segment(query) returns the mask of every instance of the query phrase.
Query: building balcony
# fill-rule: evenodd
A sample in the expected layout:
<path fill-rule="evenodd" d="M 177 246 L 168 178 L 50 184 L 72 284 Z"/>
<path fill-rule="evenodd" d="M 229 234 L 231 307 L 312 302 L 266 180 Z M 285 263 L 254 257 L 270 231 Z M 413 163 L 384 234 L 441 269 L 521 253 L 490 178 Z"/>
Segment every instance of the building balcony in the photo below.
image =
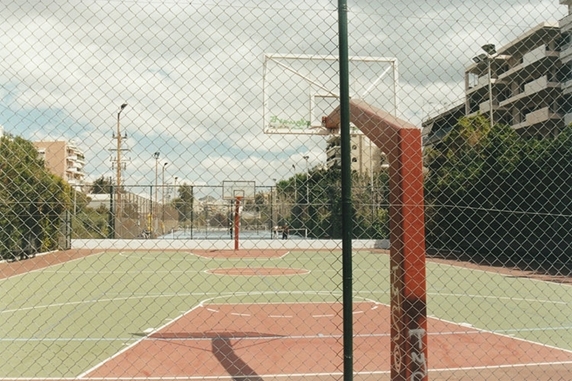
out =
<path fill-rule="evenodd" d="M 536 95 L 539 95 L 539 98 L 545 101 L 550 98 L 555 98 L 553 97 L 560 95 L 558 90 L 555 95 L 553 90 L 557 90 L 561 88 L 560 82 L 553 82 L 549 81 L 546 75 L 537 79 L 526 84 L 522 92 L 518 94 L 499 102 L 499 106 L 503 107 L 521 100 L 525 100 Z"/>
<path fill-rule="evenodd" d="M 488 76 L 483 76 L 485 77 L 480 77 L 477 82 L 474 86 L 470 87 L 466 90 L 466 96 L 469 97 L 475 93 L 480 91 L 483 92 L 489 92 L 488 88 L 489 84 Z M 494 87 L 500 85 L 505 83 L 496 78 L 492 78 L 491 81 L 491 86 Z"/>
<path fill-rule="evenodd" d="M 570 14 L 566 16 L 559 20 L 559 24 L 562 31 L 563 32 L 565 32 L 569 30 L 572 30 L 572 14 Z M 569 0 L 567 4 L 570 4 Z M 561 2 L 562 4 L 562 0 L 561 0 Z"/>
<path fill-rule="evenodd" d="M 562 83 L 562 90 L 563 94 L 572 94 L 572 79 Z"/>
<path fill-rule="evenodd" d="M 555 66 L 560 57 L 560 52 L 553 50 L 546 50 L 544 45 L 524 55 L 521 63 L 515 66 L 498 76 L 498 79 L 508 83 L 516 81 L 518 82 L 520 78 L 526 78 L 537 73 L 540 75 L 546 73 L 550 67 Z"/>
<path fill-rule="evenodd" d="M 525 115 L 525 121 L 511 126 L 515 129 L 526 128 L 538 124 L 558 121 L 563 119 L 562 115 L 553 111 L 549 107 L 546 107 L 536 110 Z"/>
<path fill-rule="evenodd" d="M 487 99 L 486 101 L 479 104 L 479 107 L 478 112 L 473 113 L 470 115 L 474 116 L 480 113 L 481 114 L 486 115 L 488 116 L 490 112 L 491 106 L 490 102 Z M 507 107 L 502 107 L 499 103 L 495 102 L 493 102 L 492 106 L 493 112 L 502 111 L 507 111 Z"/>

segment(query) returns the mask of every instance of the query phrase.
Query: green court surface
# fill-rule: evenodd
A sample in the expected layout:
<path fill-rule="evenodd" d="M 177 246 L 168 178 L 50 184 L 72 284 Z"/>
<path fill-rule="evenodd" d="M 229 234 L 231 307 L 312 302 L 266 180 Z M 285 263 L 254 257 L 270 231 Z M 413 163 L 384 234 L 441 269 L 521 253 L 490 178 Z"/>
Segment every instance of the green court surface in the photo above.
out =
<path fill-rule="evenodd" d="M 203 303 L 271 303 L 342 302 L 341 251 L 291 251 L 279 256 L 262 258 L 233 256 L 219 257 L 185 251 L 148 251 L 114 252 L 109 251 L 1 279 L 0 318 L 0 353 L 4 354 L 0 378 L 76 377 L 134 343 L 151 330 L 162 326 Z M 442 320 L 572 351 L 572 287 L 566 285 L 504 275 L 496 273 L 427 262 L 428 315 Z M 389 259 L 388 254 L 360 251 L 353 254 L 354 300 L 389 304 Z M 213 272 L 222 269 L 250 269 L 254 275 L 236 275 Z M 301 270 L 287 275 L 273 275 L 261 270 L 277 268 Z"/>

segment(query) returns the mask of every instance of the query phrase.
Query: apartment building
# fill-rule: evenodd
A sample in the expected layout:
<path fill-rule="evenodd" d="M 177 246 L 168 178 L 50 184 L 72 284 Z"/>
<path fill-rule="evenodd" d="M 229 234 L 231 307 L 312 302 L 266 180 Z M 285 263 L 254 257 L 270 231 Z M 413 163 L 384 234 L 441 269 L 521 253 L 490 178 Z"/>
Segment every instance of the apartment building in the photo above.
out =
<path fill-rule="evenodd" d="M 563 44 L 561 45 L 560 57 L 562 64 L 562 90 L 565 100 L 565 112 L 564 121 L 566 125 L 572 124 L 572 101 L 570 100 L 572 96 L 572 0 L 560 0 L 560 4 L 568 5 L 568 15 L 560 20 L 559 24 L 561 31 Z"/>
<path fill-rule="evenodd" d="M 366 174 L 379 170 L 382 166 L 384 157 L 378 147 L 373 144 L 365 135 L 358 134 L 356 135 L 351 135 L 351 170 Z M 331 137 L 327 140 L 326 157 L 326 164 L 327 168 L 338 167 L 341 165 L 341 143 L 340 136 L 336 135 Z"/>
<path fill-rule="evenodd" d="M 509 43 L 497 49 L 493 44 L 483 44 L 482 53 L 473 58 L 474 63 L 465 68 L 465 101 L 440 114 L 423 122 L 424 145 L 429 145 L 440 139 L 454 126 L 460 117 L 482 114 L 494 123 L 502 123 L 510 126 L 523 136 L 539 138 L 556 135 L 565 125 L 565 116 L 568 109 L 570 94 L 563 91 L 565 74 L 565 67 L 561 57 L 561 52 L 566 40 L 563 36 L 559 24 L 546 22 L 536 26 Z"/>
<path fill-rule="evenodd" d="M 64 179 L 76 190 L 81 191 L 84 183 L 85 175 L 84 169 L 85 161 L 84 153 L 71 141 L 38 141 L 33 143 L 45 163 L 47 169 L 54 174 Z"/>

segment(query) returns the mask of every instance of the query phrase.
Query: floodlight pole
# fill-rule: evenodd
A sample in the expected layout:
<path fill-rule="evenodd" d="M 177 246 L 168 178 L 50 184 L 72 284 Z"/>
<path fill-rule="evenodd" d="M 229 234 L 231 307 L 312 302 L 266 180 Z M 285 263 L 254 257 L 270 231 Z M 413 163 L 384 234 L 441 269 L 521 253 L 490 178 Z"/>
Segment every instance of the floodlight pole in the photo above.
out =
<path fill-rule="evenodd" d="M 294 205 L 298 204 L 297 203 L 297 180 L 296 167 L 293 163 L 292 166 L 292 167 L 294 171 Z"/>
<path fill-rule="evenodd" d="M 486 54 L 481 54 L 473 58 L 473 61 L 478 64 L 486 59 L 487 65 L 488 84 L 489 100 L 489 111 L 490 127 L 493 128 L 494 124 L 493 102 L 492 79 L 492 72 L 491 65 L 492 67 L 492 62 L 497 55 L 497 52 L 494 44 L 486 44 L 481 47 Z"/>
<path fill-rule="evenodd" d="M 349 66 L 347 0 L 338 0 L 339 52 L 340 90 L 340 118 L 341 154 L 341 188 L 342 216 L 342 281 L 343 293 L 342 297 L 343 303 L 343 375 L 344 381 L 353 381 L 353 328 L 352 249 L 352 214 L 351 191 L 351 152 L 349 86 Z"/>
<path fill-rule="evenodd" d="M 165 233 L 165 225 L 164 227 L 165 221 L 165 168 L 168 164 L 168 162 L 165 162 L 162 167 L 162 185 L 161 189 L 162 197 L 162 212 L 161 225 L 162 223 L 161 229 L 163 236 Z"/>
<path fill-rule="evenodd" d="M 304 161 L 305 159 L 306 165 L 306 204 L 309 204 L 309 169 L 308 162 L 309 156 L 305 155 L 307 156 L 303 156 Z"/>
<path fill-rule="evenodd" d="M 160 154 L 158 151 L 153 154 L 153 156 L 155 159 L 155 185 L 154 204 L 152 210 L 152 231 L 153 229 L 152 235 L 154 239 L 156 234 L 157 234 L 157 230 L 158 230 L 156 225 L 157 214 L 158 192 L 158 162 Z"/>
<path fill-rule="evenodd" d="M 123 103 L 120 107 L 119 111 L 117 115 L 117 122 L 116 135 L 117 143 L 116 166 L 116 194 L 117 192 L 116 201 L 116 218 L 120 223 L 121 213 L 121 154 L 122 138 L 120 126 L 120 116 L 122 111 L 127 107 L 127 103 Z M 117 229 L 115 229 L 115 234 L 117 234 Z M 118 238 L 117 236 L 113 238 Z"/>

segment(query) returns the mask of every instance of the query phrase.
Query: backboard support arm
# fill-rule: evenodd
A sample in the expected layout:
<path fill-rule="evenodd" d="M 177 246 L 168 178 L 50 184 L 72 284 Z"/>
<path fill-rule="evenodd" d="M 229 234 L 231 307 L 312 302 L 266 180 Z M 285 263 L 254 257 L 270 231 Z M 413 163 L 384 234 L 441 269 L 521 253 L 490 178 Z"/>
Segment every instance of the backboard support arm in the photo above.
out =
<path fill-rule="evenodd" d="M 354 124 L 377 146 L 386 154 L 389 162 L 390 208 L 390 245 L 391 317 L 391 381 L 419 380 L 428 381 L 427 348 L 426 269 L 425 256 L 425 236 L 421 132 L 419 128 L 388 113 L 359 100 L 350 100 L 350 121 Z M 339 107 L 323 119 L 323 126 L 328 129 L 338 129 L 340 121 L 340 112 Z"/>

